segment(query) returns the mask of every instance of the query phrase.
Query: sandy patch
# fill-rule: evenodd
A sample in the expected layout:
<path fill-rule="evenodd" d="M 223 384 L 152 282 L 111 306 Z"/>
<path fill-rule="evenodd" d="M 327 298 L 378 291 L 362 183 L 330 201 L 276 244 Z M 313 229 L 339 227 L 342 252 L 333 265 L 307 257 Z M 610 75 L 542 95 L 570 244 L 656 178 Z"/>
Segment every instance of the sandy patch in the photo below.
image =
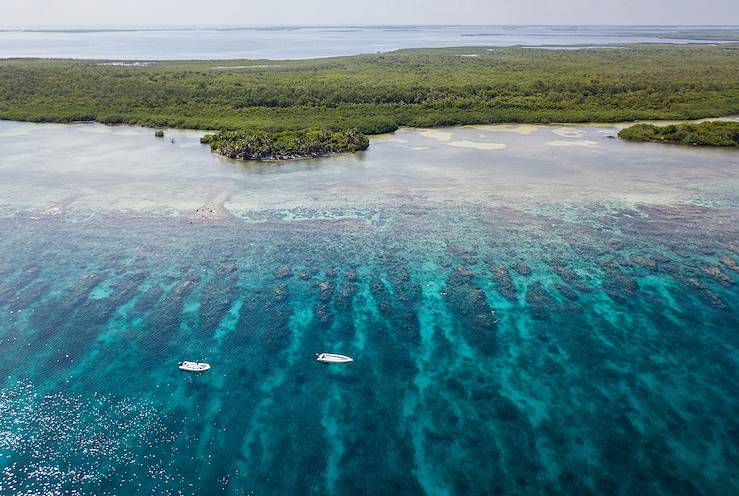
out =
<path fill-rule="evenodd" d="M 561 140 L 557 140 L 546 143 L 550 146 L 557 147 L 597 147 L 598 143 L 594 141 L 588 140 L 571 140 L 567 141 Z"/>
<path fill-rule="evenodd" d="M 480 150 L 499 150 L 507 148 L 507 145 L 498 143 L 484 142 L 476 142 L 465 140 L 460 141 L 448 142 L 449 146 L 457 147 L 462 148 L 466 148 Z"/>
<path fill-rule="evenodd" d="M 588 123 L 578 124 L 578 126 L 595 127 L 606 127 L 617 130 L 643 123 L 658 126 L 662 126 L 684 124 L 697 124 L 703 122 L 712 121 L 739 122 L 739 117 L 735 116 L 726 116 L 728 117 L 706 118 L 690 120 L 643 120 L 628 122 L 600 123 Z"/>
<path fill-rule="evenodd" d="M 585 136 L 587 133 L 584 131 L 576 128 L 568 127 L 560 127 L 552 130 L 553 133 L 559 136 L 570 138 L 579 138 Z"/>
<path fill-rule="evenodd" d="M 411 149 L 415 151 L 421 151 L 428 150 L 431 148 L 429 147 L 425 147 L 421 146 L 419 147 L 412 147 Z"/>
<path fill-rule="evenodd" d="M 500 124 L 501 125 L 496 124 L 494 125 L 478 125 L 464 126 L 464 127 L 483 131 L 498 132 L 508 132 L 523 135 L 529 135 L 542 127 L 543 126 L 524 124 L 520 125 Z"/>
<path fill-rule="evenodd" d="M 377 135 L 373 135 L 370 137 L 371 141 L 376 142 L 404 143 L 408 143 L 408 140 L 398 137 L 397 133 L 403 132 L 400 130 L 393 133 L 385 133 Z"/>
<path fill-rule="evenodd" d="M 420 132 L 421 135 L 425 137 L 433 139 L 444 142 L 450 141 L 453 137 L 453 133 L 449 131 L 443 131 L 435 129 L 428 129 Z"/>
<path fill-rule="evenodd" d="M 48 207 L 39 213 L 44 216 L 55 216 L 63 214 L 65 208 L 63 203 L 58 203 L 60 204 L 55 204 Z"/>
<path fill-rule="evenodd" d="M 194 210 L 190 216 L 191 219 L 196 220 L 223 220 L 229 218 L 231 215 L 229 211 L 224 207 L 224 204 L 231 194 L 230 190 L 224 190 L 215 197 L 200 207 Z"/>

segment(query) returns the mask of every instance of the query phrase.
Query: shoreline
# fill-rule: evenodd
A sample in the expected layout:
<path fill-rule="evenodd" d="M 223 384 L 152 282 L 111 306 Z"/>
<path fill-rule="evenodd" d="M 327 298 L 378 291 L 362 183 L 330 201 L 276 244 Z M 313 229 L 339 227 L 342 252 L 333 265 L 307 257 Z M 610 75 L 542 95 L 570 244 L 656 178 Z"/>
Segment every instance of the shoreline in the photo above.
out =
<path fill-rule="evenodd" d="M 400 126 L 393 131 L 367 135 L 368 137 L 377 139 L 386 136 L 390 137 L 399 130 L 431 130 L 460 128 L 477 129 L 484 127 L 499 127 L 530 126 L 538 128 L 543 127 L 560 127 L 564 126 L 573 127 L 611 127 L 622 128 L 637 124 L 669 125 L 673 124 L 698 123 L 710 121 L 739 122 L 739 113 L 717 117 L 704 117 L 693 119 L 669 119 L 661 120 L 649 119 L 629 121 L 621 121 L 553 122 L 546 123 L 534 122 L 505 122 L 470 124 L 446 125 L 421 127 L 417 126 Z M 154 130 L 159 128 L 145 125 L 124 123 L 108 123 L 92 120 L 86 120 L 66 122 L 43 122 L 13 119 L 9 119 L 0 117 L 0 122 L 5 122 L 44 125 L 100 125 L 113 128 L 137 128 Z M 166 132 L 171 131 L 200 133 L 204 135 L 219 132 L 212 129 L 201 129 L 185 127 L 163 127 L 162 130 Z M 308 159 L 316 157 L 302 157 L 298 159 Z M 332 154 L 335 155 L 343 155 L 348 152 Z M 282 160 L 272 160 L 278 163 Z"/>

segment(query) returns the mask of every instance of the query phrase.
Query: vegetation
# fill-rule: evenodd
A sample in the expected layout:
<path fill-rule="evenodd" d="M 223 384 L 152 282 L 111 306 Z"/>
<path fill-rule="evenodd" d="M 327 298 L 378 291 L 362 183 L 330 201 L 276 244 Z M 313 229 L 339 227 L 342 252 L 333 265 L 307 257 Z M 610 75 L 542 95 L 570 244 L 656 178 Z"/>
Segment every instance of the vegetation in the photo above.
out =
<path fill-rule="evenodd" d="M 370 143 L 366 136 L 357 130 L 333 131 L 313 129 L 303 131 L 284 131 L 276 133 L 235 131 L 222 131 L 216 134 L 209 134 L 201 138 L 201 143 L 209 144 L 211 150 L 231 158 L 247 160 L 285 160 L 298 158 L 323 156 L 337 153 L 354 152 L 367 149 Z"/>
<path fill-rule="evenodd" d="M 664 32 L 657 35 L 658 38 L 665 39 L 705 40 L 726 41 L 739 42 L 739 31 L 735 28 L 713 28 L 711 29 L 686 29 L 670 32 Z M 645 36 L 654 35 L 653 33 L 644 33 Z"/>
<path fill-rule="evenodd" d="M 0 118 L 41 122 L 95 121 L 152 126 L 277 133 L 310 129 L 344 130 L 357 129 L 366 135 L 392 131 L 403 125 L 420 127 L 507 122 L 571 122 L 652 119 L 690 119 L 739 113 L 739 45 L 704 46 L 634 45 L 621 49 L 547 50 L 519 48 L 471 48 L 403 50 L 382 54 L 289 61 L 173 61 L 134 66 L 116 66 L 97 61 L 14 59 L 0 61 Z"/>
<path fill-rule="evenodd" d="M 155 137 L 159 138 L 163 138 L 165 135 L 163 130 L 156 130 L 155 133 Z"/>
<path fill-rule="evenodd" d="M 639 124 L 626 128 L 619 132 L 619 137 L 631 141 L 654 141 L 696 145 L 719 146 L 739 146 L 739 122 L 731 122 L 713 121 L 696 124 L 683 124 L 660 126 L 645 124 Z"/>

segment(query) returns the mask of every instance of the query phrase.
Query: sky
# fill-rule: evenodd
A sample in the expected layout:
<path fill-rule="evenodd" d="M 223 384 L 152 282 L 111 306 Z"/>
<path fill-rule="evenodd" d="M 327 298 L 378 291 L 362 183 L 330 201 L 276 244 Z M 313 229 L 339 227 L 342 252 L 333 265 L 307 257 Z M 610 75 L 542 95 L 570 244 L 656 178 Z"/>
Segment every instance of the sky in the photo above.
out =
<path fill-rule="evenodd" d="M 0 0 L 0 26 L 118 25 L 123 26 L 203 24 L 254 25 L 431 24 L 698 24 L 739 25 L 739 0 L 432 0 Z"/>

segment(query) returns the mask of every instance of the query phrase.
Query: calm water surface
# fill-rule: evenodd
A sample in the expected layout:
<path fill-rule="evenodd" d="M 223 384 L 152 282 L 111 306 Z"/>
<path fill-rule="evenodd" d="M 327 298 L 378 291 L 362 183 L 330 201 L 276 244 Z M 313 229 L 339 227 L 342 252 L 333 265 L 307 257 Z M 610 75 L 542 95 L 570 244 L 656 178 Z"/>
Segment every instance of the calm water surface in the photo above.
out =
<path fill-rule="evenodd" d="M 0 122 L 0 471 L 0 494 L 635 494 L 737 495 L 739 455 L 739 318 L 739 157 L 736 151 L 622 142 L 612 138 L 619 126 L 485 126 L 430 130 L 405 130 L 375 138 L 365 154 L 279 164 L 238 163 L 212 155 L 192 131 L 169 131 L 158 141 L 150 129 L 93 125 L 46 125 Z M 347 366 L 326 366 L 313 361 L 319 351 L 346 353 L 356 360 Z M 214 367 L 203 375 L 187 375 L 176 368 L 181 359 L 204 359 Z"/>
<path fill-rule="evenodd" d="M 541 47 L 554 46 L 565 47 L 633 43 L 717 43 L 711 39 L 700 39 L 701 33 L 725 33 L 719 39 L 739 41 L 737 27 L 641 26 L 422 26 L 266 27 L 203 27 L 183 26 L 178 28 L 140 27 L 117 29 L 101 27 L 82 29 L 19 28 L 7 27 L 0 30 L 0 58 L 25 57 L 142 60 L 268 58 L 275 59 L 290 59 L 371 53 L 398 49 L 461 46 L 501 46 L 524 45 Z M 688 38 L 674 39 L 675 32 L 692 33 Z"/>

